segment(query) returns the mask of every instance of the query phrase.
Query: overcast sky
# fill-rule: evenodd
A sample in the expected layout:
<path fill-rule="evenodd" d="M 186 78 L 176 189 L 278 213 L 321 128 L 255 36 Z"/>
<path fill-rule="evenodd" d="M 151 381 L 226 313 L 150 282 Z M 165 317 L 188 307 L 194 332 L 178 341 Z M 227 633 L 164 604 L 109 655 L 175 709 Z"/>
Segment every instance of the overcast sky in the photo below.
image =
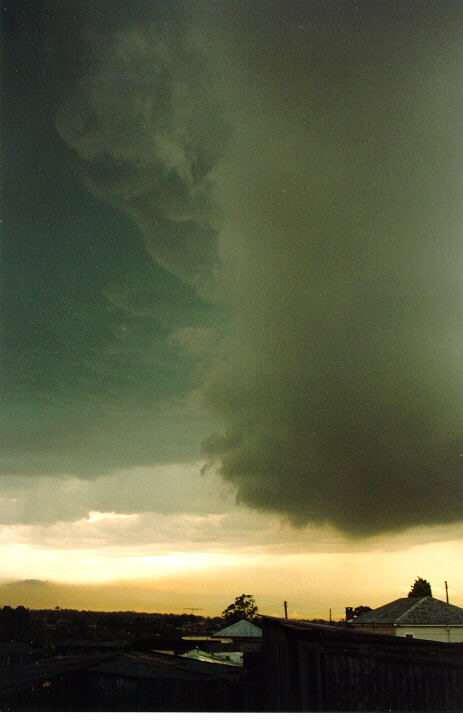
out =
<path fill-rule="evenodd" d="M 0 457 L 0 532 L 3 542 L 3 594 L 9 603 L 91 607 L 168 609 L 195 606 L 216 614 L 239 593 L 253 593 L 264 612 L 278 613 L 281 594 L 300 617 L 361 602 L 374 606 L 405 595 L 417 575 L 428 577 L 437 592 L 448 577 L 454 603 L 462 604 L 463 452 L 462 53 L 463 7 L 451 0 L 208 2 L 7 0 L 3 4 L 3 58 L 2 453 Z"/>

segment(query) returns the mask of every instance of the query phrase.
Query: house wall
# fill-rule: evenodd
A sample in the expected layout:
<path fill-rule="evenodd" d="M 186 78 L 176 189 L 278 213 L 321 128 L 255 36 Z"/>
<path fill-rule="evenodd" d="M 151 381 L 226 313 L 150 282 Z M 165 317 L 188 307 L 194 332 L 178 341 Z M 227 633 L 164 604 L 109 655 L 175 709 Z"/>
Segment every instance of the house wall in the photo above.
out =
<path fill-rule="evenodd" d="M 396 628 L 396 636 L 405 637 L 408 635 L 413 635 L 413 638 L 444 642 L 463 642 L 463 626 L 459 627 L 427 626 L 420 627 L 416 626 L 403 627 L 401 626 Z"/>
<path fill-rule="evenodd" d="M 405 637 L 409 635 L 416 639 L 422 639 L 443 642 L 463 642 L 463 626 L 451 626 L 447 627 L 442 625 L 404 626 L 364 624 L 355 624 L 352 628 L 356 631 Z"/>

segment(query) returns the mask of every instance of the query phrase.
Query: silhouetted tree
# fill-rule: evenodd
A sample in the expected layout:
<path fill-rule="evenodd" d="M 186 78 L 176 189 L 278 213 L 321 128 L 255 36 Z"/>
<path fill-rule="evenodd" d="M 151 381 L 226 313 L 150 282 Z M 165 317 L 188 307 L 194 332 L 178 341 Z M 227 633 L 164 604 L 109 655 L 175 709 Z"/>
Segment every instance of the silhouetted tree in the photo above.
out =
<path fill-rule="evenodd" d="M 417 577 L 408 594 L 408 597 L 415 597 L 432 596 L 432 592 L 430 583 L 426 580 L 420 577 Z"/>
<path fill-rule="evenodd" d="M 222 613 L 222 617 L 227 623 L 231 624 L 242 619 L 245 619 L 250 621 L 254 619 L 258 612 L 258 608 L 252 595 L 241 594 L 243 595 L 236 597 L 234 603 L 230 604 Z"/>
<path fill-rule="evenodd" d="M 30 611 L 21 605 L 14 609 L 8 605 L 5 605 L 0 612 L 0 640 L 3 642 L 25 642 L 30 641 L 31 633 L 31 618 Z"/>
<path fill-rule="evenodd" d="M 362 605 L 358 605 L 353 611 L 353 617 L 355 618 L 364 613 L 371 611 L 372 608 L 368 606 Z"/>

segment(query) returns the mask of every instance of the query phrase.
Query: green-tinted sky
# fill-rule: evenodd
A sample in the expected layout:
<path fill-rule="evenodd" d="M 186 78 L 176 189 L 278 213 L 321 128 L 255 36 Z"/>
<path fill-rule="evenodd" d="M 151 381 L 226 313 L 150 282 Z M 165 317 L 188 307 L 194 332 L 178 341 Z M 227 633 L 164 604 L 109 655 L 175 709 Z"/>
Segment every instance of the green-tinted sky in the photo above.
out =
<path fill-rule="evenodd" d="M 58 52 L 66 17 L 65 8 L 58 12 L 44 2 L 42 8 L 17 2 L 6 5 L 4 23 L 4 188 L 3 303 L 2 307 L 3 333 L 4 421 L 2 471 L 9 473 L 65 473 L 95 475 L 127 465 L 197 457 L 204 424 L 193 414 L 183 413 L 170 422 L 164 406 L 172 410 L 198 382 L 197 360 L 190 364 L 170 335 L 182 328 L 209 326 L 217 315 L 217 309 L 148 254 L 140 227 L 121 209 L 98 198 L 88 189 L 77 159 L 60 137 L 55 124 L 58 109 L 71 92 L 72 73 L 63 67 L 74 41 L 82 53 L 72 33 L 64 52 Z M 197 224 L 189 220 L 177 221 L 161 216 L 157 219 L 163 244 L 179 244 L 198 235 Z M 210 236 L 212 231 L 206 227 L 203 235 Z"/>
<path fill-rule="evenodd" d="M 39 541 L 48 525 L 79 524 L 92 513 L 121 515 L 119 530 L 123 537 L 124 514 L 140 515 L 139 535 L 160 515 L 158 542 L 167 546 L 182 534 L 180 521 L 195 518 L 197 538 L 185 532 L 185 544 L 235 549 L 236 538 L 266 532 L 266 549 L 280 538 L 279 522 L 294 524 L 291 541 L 307 554 L 320 529 L 329 529 L 337 549 L 345 535 L 366 540 L 418 528 L 452 529 L 463 518 L 463 471 L 462 44 L 462 8 L 460 2 L 320 2 L 313 0 L 294 2 L 75 2 L 7 0 L 3 4 L 3 90 L 2 339 L 2 429 L 0 525 L 29 525 Z"/>

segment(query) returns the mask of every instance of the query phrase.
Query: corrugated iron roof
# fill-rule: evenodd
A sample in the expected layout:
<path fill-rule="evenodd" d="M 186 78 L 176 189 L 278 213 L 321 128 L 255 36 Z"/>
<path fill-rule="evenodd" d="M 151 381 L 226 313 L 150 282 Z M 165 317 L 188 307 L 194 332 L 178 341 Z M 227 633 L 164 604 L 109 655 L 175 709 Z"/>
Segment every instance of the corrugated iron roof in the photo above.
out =
<path fill-rule="evenodd" d="M 0 669 L 0 697 L 8 694 L 35 686 L 40 685 L 44 682 L 69 672 L 73 672 L 87 668 L 96 663 L 96 655 L 64 656 L 59 656 L 45 658 L 26 665 L 17 665 Z M 107 653 L 97 656 L 101 660 L 107 660 L 113 657 L 115 653 Z"/>
<path fill-rule="evenodd" d="M 248 621 L 243 619 L 219 631 L 214 633 L 213 637 L 228 637 L 232 638 L 237 637 L 262 637 L 262 630 L 258 627 Z"/>
<path fill-rule="evenodd" d="M 222 664 L 236 666 L 237 662 L 233 662 L 233 661 L 222 656 L 206 652 L 196 647 L 178 656 L 185 658 L 195 659 L 207 663 Z"/>
<path fill-rule="evenodd" d="M 233 678 L 240 674 L 242 670 L 235 665 L 213 664 L 205 664 L 197 659 L 153 652 L 148 653 L 136 652 L 120 653 L 112 659 L 96 665 L 92 665 L 91 670 L 105 674 L 109 674 L 126 677 L 138 677 L 167 678 L 171 677 L 195 679 L 215 677 L 224 677 Z"/>

